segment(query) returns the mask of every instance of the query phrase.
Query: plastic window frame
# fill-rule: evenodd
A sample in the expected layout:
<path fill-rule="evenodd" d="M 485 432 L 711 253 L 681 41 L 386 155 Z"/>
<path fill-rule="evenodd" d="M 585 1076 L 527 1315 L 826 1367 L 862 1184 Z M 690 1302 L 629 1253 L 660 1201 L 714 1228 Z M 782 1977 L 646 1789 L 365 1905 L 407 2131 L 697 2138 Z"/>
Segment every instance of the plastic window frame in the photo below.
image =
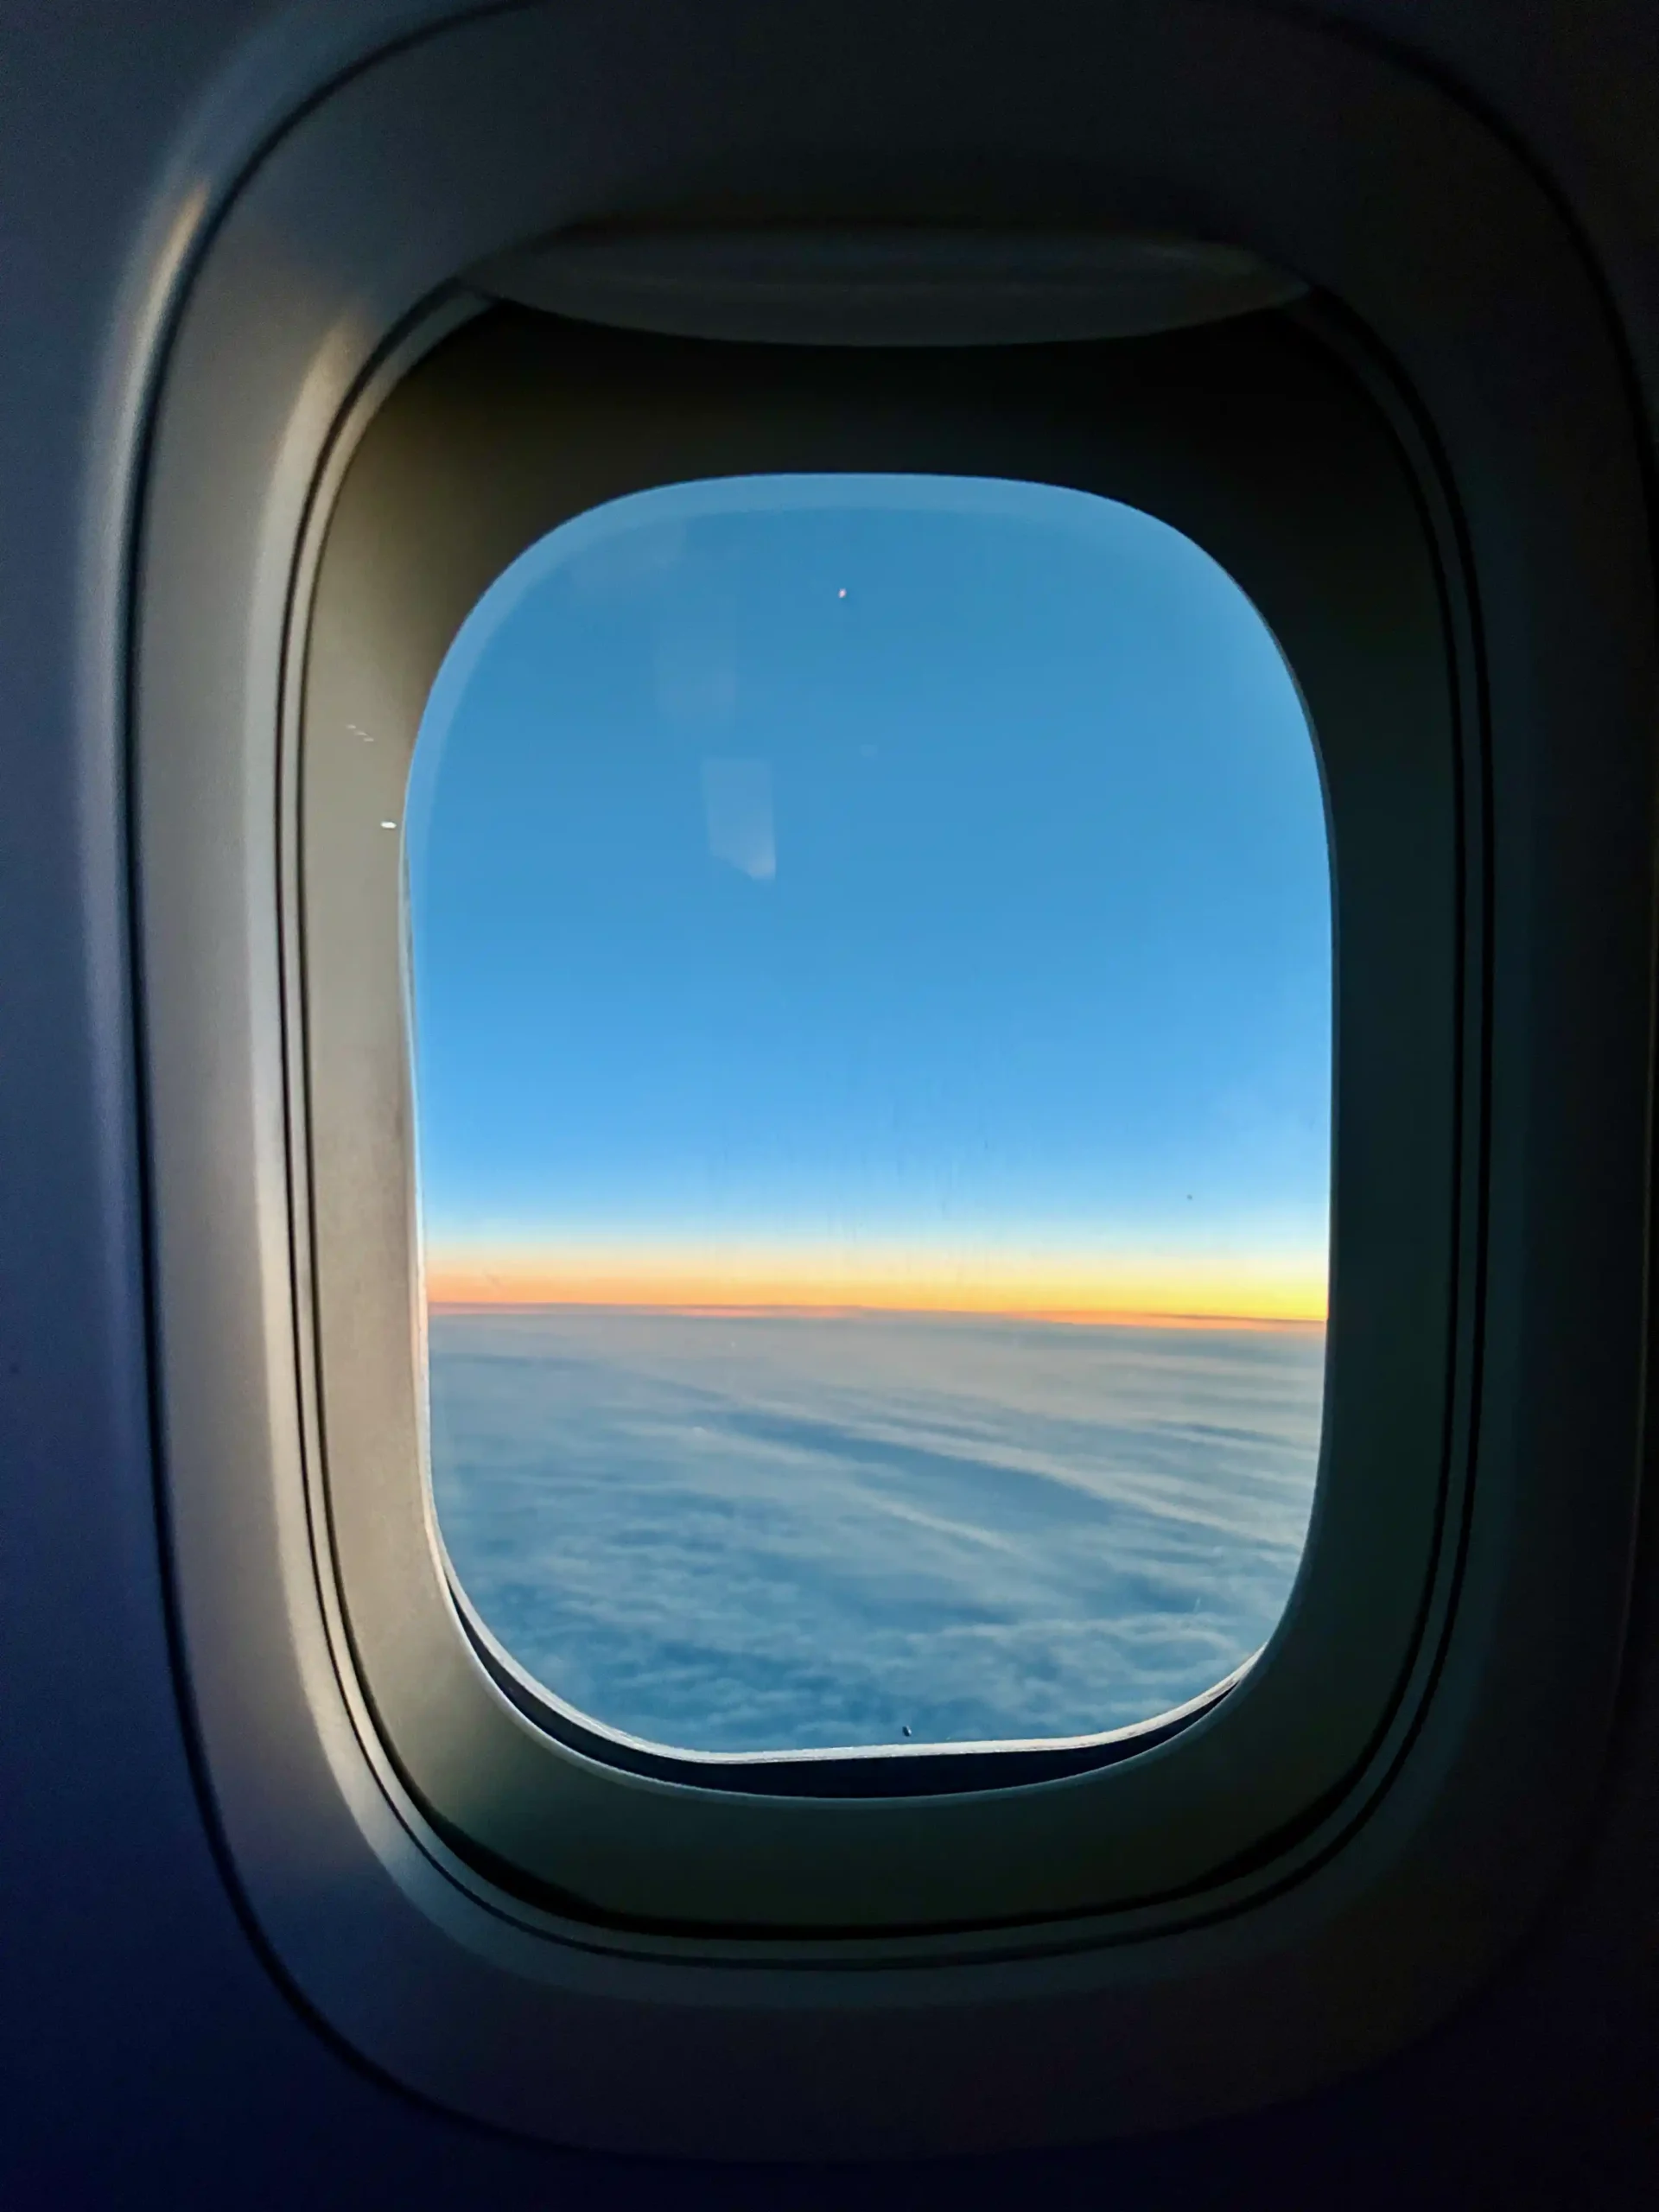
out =
<path fill-rule="evenodd" d="M 304 2012 L 393 2082 L 480 2120 L 571 2143 L 677 2156 L 856 2158 L 1079 2140 L 1247 2108 L 1370 2063 L 1444 2017 L 1520 1940 L 1567 1862 L 1593 1806 L 1619 1670 L 1641 1463 L 1653 988 L 1654 598 L 1643 419 L 1593 253 L 1527 155 L 1404 60 L 1312 22 L 1201 0 L 1052 17 L 990 4 L 945 54 L 928 16 L 842 9 L 833 39 L 728 39 L 724 20 L 641 0 L 638 17 L 540 5 L 455 11 L 323 81 L 302 51 L 270 50 L 257 123 L 230 104 L 207 164 L 133 276 L 147 301 L 111 370 L 137 404 L 107 518 L 142 517 L 128 553 L 128 629 L 105 645 L 130 672 L 137 930 L 161 1495 L 181 1699 L 208 1828 L 251 1938 Z M 742 1941 L 607 1926 L 528 1899 L 447 1844 L 398 1775 L 343 1649 L 337 1592 L 320 1568 L 306 1402 L 284 1044 L 296 1011 L 277 919 L 293 891 L 276 802 L 309 518 L 330 499 L 378 401 L 469 302 L 442 305 L 458 270 L 567 226 L 707 212 L 720 220 L 1119 222 L 1246 243 L 1339 302 L 1362 374 L 1380 362 L 1440 535 L 1463 555 L 1467 730 L 1487 834 L 1468 857 L 1482 926 L 1470 1044 L 1481 1083 L 1460 1165 L 1476 1291 L 1452 1599 L 1425 1653 L 1426 1693 L 1361 1781 L 1268 1865 L 1242 1867 L 1179 1926 L 1154 1908 L 972 1934 Z"/>
<path fill-rule="evenodd" d="M 652 339 L 503 311 L 447 340 L 383 403 L 328 512 L 306 635 L 304 699 L 289 793 L 303 926 L 289 928 L 305 1046 L 289 1082 L 305 1103 L 302 1146 L 326 1513 L 350 1650 L 398 1770 L 441 1833 L 531 1895 L 605 1921 L 724 1934 L 982 1927 L 1137 1905 L 1198 1908 L 1241 1860 L 1269 1861 L 1363 1768 L 1398 1716 L 1446 1580 L 1448 1461 L 1459 1375 L 1457 1154 L 1462 1122 L 1466 762 L 1460 760 L 1446 588 L 1417 484 L 1387 420 L 1306 321 L 1258 316 L 1155 340 L 976 350 L 831 351 Z M 1180 1724 L 1059 1748 L 786 1762 L 642 1758 L 559 1714 L 469 1616 L 446 1581 L 424 1475 L 409 1054 L 402 972 L 400 820 L 419 709 L 456 621 L 513 556 L 574 512 L 664 480 L 861 467 L 1034 478 L 1129 499 L 1204 543 L 1255 599 L 1303 687 L 1328 802 L 1336 968 L 1332 1282 L 1325 1456 L 1302 1572 L 1268 1649 L 1224 1698 L 1211 1691 Z"/>

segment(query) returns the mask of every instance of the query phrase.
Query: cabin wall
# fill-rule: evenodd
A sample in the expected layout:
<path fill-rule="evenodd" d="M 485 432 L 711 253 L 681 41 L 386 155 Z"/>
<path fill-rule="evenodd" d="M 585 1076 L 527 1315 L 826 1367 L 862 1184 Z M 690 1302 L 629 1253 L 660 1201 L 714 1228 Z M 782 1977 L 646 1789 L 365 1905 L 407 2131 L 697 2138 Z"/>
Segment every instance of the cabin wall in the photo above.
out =
<path fill-rule="evenodd" d="M 114 374 L 199 191 L 327 62 L 389 27 L 451 11 L 389 0 L 288 8 L 264 0 L 5 0 L 0 25 L 0 2197 L 13 2208 L 176 2203 L 832 2206 L 898 2207 L 936 2189 L 961 2202 L 1171 2204 L 1613 2204 L 1651 2200 L 1659 2166 L 1659 1530 L 1649 1523 L 1621 1734 L 1599 1827 L 1571 1886 L 1498 1981 L 1436 2036 L 1371 2075 L 1295 2106 L 1168 2139 L 870 2175 L 644 2165 L 508 2140 L 416 2104 L 331 2044 L 273 1979 L 217 1866 L 175 1698 L 157 1531 L 135 1171 L 137 1151 L 118 709 L 106 671 L 124 528 L 109 493 L 136 395 Z M 1296 9 L 1407 48 L 1520 134 L 1575 209 L 1619 302 L 1649 395 L 1659 397 L 1659 9 L 1642 0 L 1311 0 Z M 790 37 L 807 10 L 711 0 L 739 34 Z M 834 13 L 836 36 L 880 51 L 893 0 L 850 0 Z M 908 10 L 962 36 L 975 0 Z"/>

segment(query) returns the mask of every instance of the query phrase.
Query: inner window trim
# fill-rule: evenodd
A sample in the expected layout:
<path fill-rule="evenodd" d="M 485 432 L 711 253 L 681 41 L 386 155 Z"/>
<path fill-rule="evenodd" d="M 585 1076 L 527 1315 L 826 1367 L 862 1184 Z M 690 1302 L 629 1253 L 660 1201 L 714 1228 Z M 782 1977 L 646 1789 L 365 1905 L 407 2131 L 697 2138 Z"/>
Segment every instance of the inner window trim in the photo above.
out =
<path fill-rule="evenodd" d="M 395 1763 L 407 1785 L 453 1847 L 488 1865 L 493 1878 L 607 1923 L 684 1927 L 817 1927 L 969 1923 L 1194 1898 L 1252 1854 L 1264 1854 L 1263 1828 L 1286 1840 L 1294 1832 L 1310 1802 L 1325 1803 L 1340 1783 L 1321 1777 L 1319 1790 L 1304 1773 L 1294 1795 L 1300 1802 L 1281 1806 L 1275 1817 L 1263 1809 L 1259 1764 L 1244 1785 L 1231 1791 L 1232 1804 L 1218 1808 L 1192 1803 L 1189 1780 L 1194 1763 L 1187 1754 L 1221 1728 L 1239 1738 L 1236 1715 L 1259 1707 L 1284 1649 L 1296 1638 L 1306 1607 L 1311 1563 L 1332 1519 L 1323 1473 L 1308 1552 L 1281 1629 L 1268 1645 L 1265 1660 L 1240 1683 L 1237 1677 L 1178 1716 L 1158 1716 L 1126 1751 L 1121 1731 L 1077 1749 L 1080 1770 L 1047 1774 L 1036 1770 L 1045 1754 L 1019 1749 L 955 1752 L 948 1761 L 931 1751 L 873 1758 L 868 1753 L 843 1762 L 818 1758 L 820 1785 L 810 1796 L 797 1796 L 793 1770 L 787 1797 L 779 1792 L 777 1761 L 737 1759 L 713 1786 L 700 1761 L 671 1758 L 668 1769 L 627 1773 L 607 1740 L 602 1758 L 594 1756 L 594 1744 L 572 1741 L 569 1731 L 548 1701 L 513 1695 L 470 1632 L 453 1592 L 442 1587 L 451 1646 L 450 1692 L 457 1682 L 454 1657 L 463 1659 L 471 1687 L 452 1696 L 432 1729 L 434 1700 L 414 1727 L 410 1723 L 410 1702 L 398 1689 L 422 1680 L 423 1669 L 380 1643 L 377 1650 L 372 1604 L 364 1605 L 375 1577 L 365 1572 L 361 1542 L 353 1558 L 349 1525 L 355 1517 L 360 1539 L 365 1503 L 372 1501 L 370 1519 L 380 1516 L 400 1486 L 407 1493 L 408 1465 L 401 1474 L 383 1447 L 373 1468 L 361 1463 L 372 1455 L 340 1450 L 341 1433 L 353 1426 L 337 1418 L 341 1397 L 339 1345 L 327 1323 L 332 1273 L 335 1287 L 343 1281 L 337 1260 L 331 1265 L 327 1204 L 318 1208 L 315 1185 L 342 1162 L 328 1158 L 337 1149 L 325 1128 L 320 1144 L 316 1093 L 328 1080 L 326 1046 L 320 1054 L 316 1006 L 327 1001 L 340 942 L 338 930 L 326 944 L 316 933 L 317 889 L 314 851 L 302 855 L 304 884 L 304 943 L 297 948 L 305 963 L 309 1063 L 304 1071 L 308 1095 L 319 1323 L 316 1357 L 328 1436 L 329 1522 L 334 1534 L 336 1569 L 354 1658 Z M 661 418 L 679 398 L 675 380 L 683 376 L 689 359 L 705 374 L 716 359 L 721 382 L 741 386 L 739 359 L 745 353 L 753 365 L 756 350 L 633 339 L 622 340 L 533 317 L 493 317 L 462 338 L 489 353 L 492 333 L 505 344 L 511 378 L 526 377 L 526 351 L 542 359 L 513 397 L 523 418 L 526 402 L 545 424 L 563 422 L 563 451 L 593 453 L 592 423 L 573 441 L 569 412 L 569 395 L 547 387 L 549 359 L 569 367 L 586 359 L 612 361 L 617 346 L 645 350 L 652 357 L 647 380 L 664 376 L 659 393 L 658 442 L 642 438 L 637 417 L 625 431 L 632 450 L 616 492 L 690 475 L 760 473 L 776 467 L 823 467 L 827 453 L 844 452 L 862 435 L 868 446 L 871 423 L 890 453 L 896 435 L 913 447 L 917 426 L 913 404 L 908 408 L 887 389 L 890 380 L 918 373 L 914 356 L 908 365 L 868 356 L 856 363 L 811 364 L 821 382 L 808 397 L 809 435 L 803 449 L 799 423 L 777 405 L 756 407 L 751 393 L 734 445 L 728 423 L 724 465 L 664 464 Z M 1235 412 L 1219 438 L 1212 422 L 1194 435 L 1195 423 L 1173 422 L 1166 388 L 1149 406 L 1144 390 L 1140 402 L 1143 415 L 1150 411 L 1160 469 L 1170 479 L 1175 492 L 1173 505 L 1190 510 L 1213 474 L 1236 466 L 1244 443 L 1265 427 L 1287 481 L 1306 470 L 1303 488 L 1322 468 L 1329 469 L 1333 430 L 1338 454 L 1370 404 L 1352 392 L 1332 408 L 1334 388 L 1328 368 L 1313 413 L 1320 422 L 1290 421 L 1281 395 L 1261 381 L 1262 360 L 1253 361 L 1257 388 L 1225 393 Z M 1006 355 L 956 357 L 958 389 L 951 406 L 930 410 L 930 455 L 910 463 L 942 473 L 1025 474 L 1123 498 L 1121 479 L 1105 481 L 1077 466 L 1074 449 L 1082 434 L 1075 419 L 1058 435 L 1045 428 L 1048 460 L 1046 467 L 985 466 L 986 447 L 996 448 L 995 423 L 1018 398 L 1017 373 Z M 1447 985 L 1442 995 L 1447 1007 L 1455 997 L 1465 917 L 1458 910 L 1456 819 L 1462 801 L 1456 755 L 1456 716 L 1445 631 L 1421 641 L 1419 678 L 1426 683 L 1440 749 L 1441 819 L 1445 889 L 1448 902 L 1434 958 Z M 1439 1255 L 1440 1335 L 1421 1351 L 1434 1371 L 1418 1379 L 1430 1384 L 1433 1406 L 1441 1408 L 1451 1389 L 1450 1343 L 1454 1336 L 1449 1299 L 1454 1271 L 1455 1223 L 1451 1205 L 1458 1121 L 1459 1037 L 1454 1021 L 1438 1073 L 1444 1168 L 1414 1225 L 1421 1245 L 1423 1231 Z M 1405 1649 L 1389 1656 L 1391 1669 L 1397 1669 L 1381 1713 L 1362 1746 L 1360 1765 L 1397 1717 L 1414 1654 L 1433 1605 L 1446 1470 L 1440 1450 L 1418 1452 L 1423 1481 L 1434 1491 L 1433 1540 L 1416 1543 L 1410 1563 L 1412 1625 Z M 410 379 L 358 451 L 335 514 L 350 508 L 353 492 L 377 467 L 382 470 L 382 490 L 410 459 L 410 447 L 429 440 L 434 425 L 431 375 Z M 1014 1846 L 1023 1878 L 1007 1879 L 1008 1844 L 997 1847 L 995 1880 L 952 1884 L 939 1878 L 942 1851 L 962 1863 L 962 1849 L 941 1834 L 932 1815 L 968 1815 L 969 1827 L 980 1829 L 979 1849 L 984 1851 L 998 1815 L 1013 1807 L 1035 1812 L 1033 1827 L 1044 1840 Z M 360 600 L 347 611 L 337 586 L 339 540 L 331 537 L 323 554 L 315 603 L 306 714 L 312 732 L 331 713 L 326 647 L 317 650 L 319 626 L 326 636 L 333 599 L 353 631 L 353 651 L 361 643 L 365 610 Z M 690 1881 L 660 1878 L 673 1853 L 626 1848 L 623 1829 L 642 1825 L 618 1799 L 617 1790 L 643 1787 L 652 1794 L 656 1818 L 690 1815 L 678 1862 L 694 1870 Z M 1071 1801 L 1081 1783 L 1129 1785 L 1154 1802 L 1125 1821 L 1116 1806 L 1113 1835 L 1097 1838 L 1117 1848 L 1090 1854 L 1078 1840 L 1096 1824 Z M 1130 353 L 1146 349 L 1037 348 L 1036 373 L 1044 377 L 1073 376 L 1086 359 L 1089 369 L 1107 382 Z M 1304 375 L 1324 349 L 1310 334 L 1305 312 L 1254 319 L 1246 354 L 1274 325 L 1272 343 L 1299 360 Z M 1178 358 L 1170 350 L 1179 346 L 1184 374 L 1174 410 L 1192 409 L 1215 364 L 1194 378 L 1193 358 L 1214 353 L 1217 334 L 1198 333 L 1181 340 L 1154 341 L 1166 372 Z M 567 491 L 556 512 L 543 498 L 532 516 L 520 497 L 515 508 L 513 554 L 570 514 L 598 502 L 591 485 L 572 499 Z M 307 838 L 314 839 L 340 795 L 325 792 L 326 776 L 319 777 L 320 750 L 314 735 L 308 737 L 304 772 Z M 1372 463 L 1384 443 L 1389 448 L 1387 467 L 1397 473 L 1389 499 L 1412 504 L 1413 528 L 1421 530 L 1423 506 L 1399 448 L 1371 415 L 1370 435 L 1374 442 Z M 869 1770 L 880 1768 L 880 1796 L 855 1796 L 841 1807 L 843 1816 L 861 1818 L 855 1845 L 834 1813 L 837 1801 L 829 1794 L 840 1777 L 828 1770 L 842 1766 L 861 1770 L 854 1787 L 868 1790 Z M 407 649 L 391 674 L 411 747 L 425 682 L 411 671 Z M 583 1866 L 561 1847 L 561 1830 L 605 1831 L 608 1849 L 602 1871 L 590 1851 Z M 1194 527 L 1191 512 L 1170 512 L 1143 485 L 1132 500 L 1206 543 L 1202 527 Z M 437 615 L 437 630 L 422 642 L 430 663 L 435 641 L 438 658 L 471 600 Z M 864 411 L 861 429 L 849 440 L 845 406 L 837 390 L 829 406 L 823 378 L 836 387 L 849 384 Z M 1249 559 L 1242 560 L 1236 544 L 1230 556 L 1211 537 L 1207 547 L 1249 588 Z M 747 1878 L 759 1856 L 780 1876 L 756 1893 Z M 494 1719 L 484 1720 L 496 1743 L 494 1759 L 479 1757 L 480 1719 L 494 1708 Z M 467 429 L 475 441 L 480 429 L 475 411 L 468 427 L 462 402 L 462 435 L 447 432 L 452 451 L 467 449 Z M 385 620 L 392 610 L 376 583 L 378 647 L 386 642 Z M 1425 575 L 1446 556 L 1444 545 L 1419 544 Z M 1065 1877 L 1053 1879 L 1056 1838 L 1071 1840 Z M 964 365 L 983 382 L 965 407 L 959 387 Z M 444 375 L 439 367 L 437 416 L 457 404 L 457 391 L 443 391 Z M 464 469 L 472 472 L 467 492 L 475 501 L 479 494 L 478 453 L 467 454 Z M 1333 1221 L 1333 1275 L 1339 1281 L 1341 1204 Z M 461 474 L 438 472 L 448 498 L 462 497 Z M 382 1265 L 385 1239 L 369 1238 L 369 1273 Z M 499 554 L 488 574 L 472 575 L 472 597 L 505 565 Z M 407 1236 L 412 1211 L 405 1159 L 402 1228 Z M 538 1764 L 543 1774 L 557 1774 L 551 1796 L 530 1777 Z M 1084 1871 L 1078 1862 L 1103 1855 L 1117 1867 Z M 774 354 L 765 373 L 768 399 L 779 379 Z M 803 1851 L 802 1816 L 811 1816 L 814 1847 Z M 760 1841 L 760 1829 L 786 1821 L 772 1845 Z M 1332 1356 L 1344 1300 L 1333 1295 Z M 1122 1862 L 1137 1859 L 1144 1871 L 1126 1881 Z M 1146 473 L 1147 420 L 1137 424 L 1142 441 L 1142 474 Z M 1449 1416 L 1436 1409 L 1432 1421 L 1439 1440 Z M 1353 516 L 1325 517 L 1326 523 L 1352 530 Z M 912 1878 L 896 1879 L 893 1846 Z M 868 460 L 830 458 L 828 465 L 868 466 Z M 1335 1116 L 1338 1161 L 1342 1156 L 1343 1116 Z M 613 402 L 609 387 L 598 400 L 601 416 Z M 596 1815 L 595 1801 L 609 1798 L 612 1815 Z M 1157 1881 L 1160 1864 L 1178 1878 L 1161 1885 Z M 359 1292 L 366 1279 L 362 1268 L 350 1268 Z M 1118 396 L 1120 442 L 1128 435 Z M 1322 735 L 1331 721 L 1328 707 L 1319 707 Z M 435 1530 L 428 1529 L 428 1551 L 436 1556 Z M 721 1800 L 740 1827 L 734 1831 L 728 1818 L 720 1816 Z M 948 448 L 952 463 L 941 468 L 941 446 Z M 441 1657 L 429 1636 L 425 1656 Z M 346 1395 L 361 1395 L 359 1373 Z M 1025 359 L 1027 381 L 1033 372 L 1033 355 Z M 1057 1789 L 1067 1795 L 1064 1806 L 1053 1799 Z M 918 1878 L 925 1860 L 929 1872 L 925 1884 Z M 573 1801 L 568 1786 L 574 1777 L 578 1785 Z M 1210 1872 L 1192 1866 L 1195 1854 Z"/>

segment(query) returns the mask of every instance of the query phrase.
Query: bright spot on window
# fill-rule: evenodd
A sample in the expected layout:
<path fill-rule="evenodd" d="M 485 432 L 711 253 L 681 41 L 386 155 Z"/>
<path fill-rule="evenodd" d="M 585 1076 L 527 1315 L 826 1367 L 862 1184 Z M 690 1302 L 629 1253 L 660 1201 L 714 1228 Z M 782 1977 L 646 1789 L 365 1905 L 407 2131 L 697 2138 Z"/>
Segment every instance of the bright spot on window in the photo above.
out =
<path fill-rule="evenodd" d="M 434 1502 L 454 1575 L 493 1636 L 554 1696 L 602 1727 L 681 1750 L 738 1752 L 1065 1738 L 1146 1721 L 1224 1680 L 1272 1635 L 1303 1550 L 1319 1446 L 1327 1263 L 1332 984 L 1329 863 L 1316 754 L 1293 679 L 1252 604 L 1205 551 L 1160 521 L 1089 493 L 1005 480 L 810 475 L 693 482 L 618 500 L 556 529 L 499 578 L 461 630 L 430 696 L 410 776 L 406 835 Z"/>

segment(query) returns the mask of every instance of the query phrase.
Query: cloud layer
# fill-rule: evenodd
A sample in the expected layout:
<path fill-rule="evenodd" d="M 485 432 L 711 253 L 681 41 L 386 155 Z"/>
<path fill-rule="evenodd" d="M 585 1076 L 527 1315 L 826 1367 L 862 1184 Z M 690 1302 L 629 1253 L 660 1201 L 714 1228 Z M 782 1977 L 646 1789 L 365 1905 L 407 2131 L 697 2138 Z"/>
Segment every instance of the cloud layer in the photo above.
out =
<path fill-rule="evenodd" d="M 737 1751 L 854 1745 L 1069 1736 L 1131 1724 L 1185 1700 L 1223 1677 L 1272 1634 L 1294 1579 L 1311 1507 L 1320 1424 L 1324 1341 L 1317 1331 L 1100 1328 L 957 1317 L 700 1315 L 559 1308 L 432 1316 L 432 1475 L 441 1528 L 461 1585 L 494 1634 L 537 1680 L 599 1722 L 681 1749 Z"/>

